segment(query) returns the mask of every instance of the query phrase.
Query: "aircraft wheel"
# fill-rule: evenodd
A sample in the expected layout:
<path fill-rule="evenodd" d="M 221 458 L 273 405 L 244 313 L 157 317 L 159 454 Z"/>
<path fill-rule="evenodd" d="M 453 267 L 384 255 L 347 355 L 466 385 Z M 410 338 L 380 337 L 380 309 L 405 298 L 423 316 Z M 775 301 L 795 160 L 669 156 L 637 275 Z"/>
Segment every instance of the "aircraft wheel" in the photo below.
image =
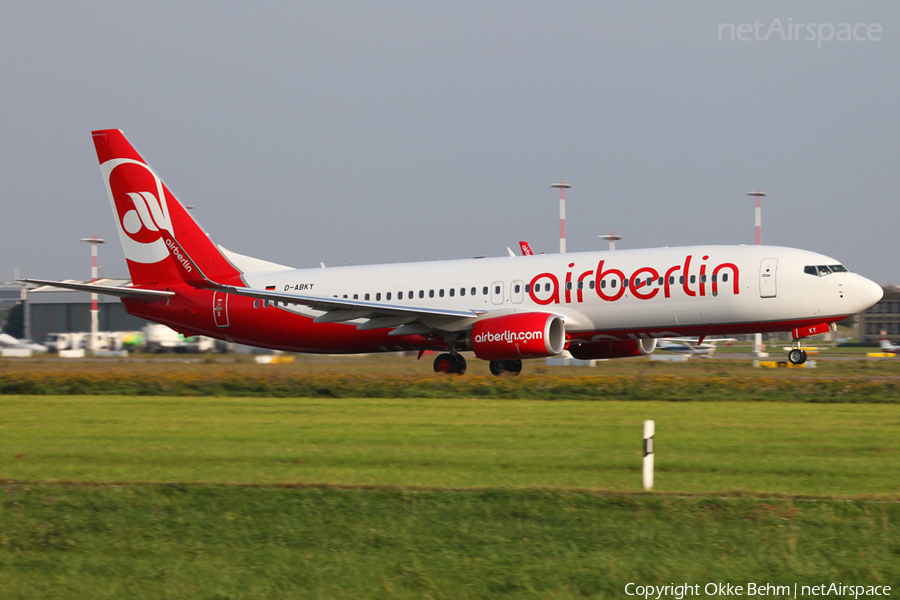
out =
<path fill-rule="evenodd" d="M 435 373 L 442 373 L 449 374 L 458 372 L 459 364 L 457 360 L 449 353 L 445 353 L 438 356 L 434 361 L 433 368 Z"/>
<path fill-rule="evenodd" d="M 501 375 L 507 371 L 507 362 L 500 360 L 492 360 L 489 364 L 490 371 L 493 375 L 497 376 Z"/>
<path fill-rule="evenodd" d="M 806 353 L 799 349 L 794 349 L 789 352 L 788 357 L 789 362 L 795 365 L 799 365 L 804 363 L 806 359 Z"/>
<path fill-rule="evenodd" d="M 462 375 L 466 373 L 467 367 L 467 362 L 465 358 L 461 355 L 457 355 L 456 358 L 458 365 L 456 372 L 457 374 Z"/>
<path fill-rule="evenodd" d="M 805 350 L 801 350 L 802 355 L 802 359 L 800 364 L 805 364 L 803 363 L 807 362 L 808 356 L 807 352 Z"/>
<path fill-rule="evenodd" d="M 508 366 L 508 372 L 514 375 L 518 375 L 522 370 L 522 360 L 515 360 L 513 361 L 508 361 L 507 368 Z"/>

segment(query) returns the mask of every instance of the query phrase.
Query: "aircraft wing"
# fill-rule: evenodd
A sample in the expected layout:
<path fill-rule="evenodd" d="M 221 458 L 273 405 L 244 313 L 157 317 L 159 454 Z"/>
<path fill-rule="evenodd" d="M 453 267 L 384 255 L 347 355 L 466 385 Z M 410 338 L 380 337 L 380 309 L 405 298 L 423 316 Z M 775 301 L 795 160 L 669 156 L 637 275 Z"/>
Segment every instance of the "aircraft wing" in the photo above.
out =
<path fill-rule="evenodd" d="M 437 330 L 455 330 L 464 329 L 472 324 L 476 318 L 488 311 L 481 310 L 459 310 L 391 304 L 342 298 L 288 293 L 231 286 L 209 282 L 206 288 L 237 295 L 279 303 L 307 306 L 325 313 L 314 318 L 315 323 L 336 323 L 365 319 L 369 320 L 359 325 L 358 329 L 363 330 L 383 328 L 395 328 L 391 335 L 408 335 L 433 333 Z"/>
<path fill-rule="evenodd" d="M 42 280 L 38 279 L 21 279 L 20 281 L 61 288 L 113 296 L 124 298 L 154 298 L 159 299 L 174 296 L 175 292 L 159 290 L 152 290 L 129 287 L 106 286 L 102 285 L 78 283 L 74 282 Z"/>

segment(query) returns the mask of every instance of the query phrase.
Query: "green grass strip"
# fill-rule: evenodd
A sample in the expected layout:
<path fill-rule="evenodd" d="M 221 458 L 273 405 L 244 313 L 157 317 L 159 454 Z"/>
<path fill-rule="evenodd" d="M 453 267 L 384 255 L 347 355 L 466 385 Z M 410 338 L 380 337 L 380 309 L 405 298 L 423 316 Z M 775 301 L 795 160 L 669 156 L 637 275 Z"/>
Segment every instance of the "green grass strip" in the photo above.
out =
<path fill-rule="evenodd" d="M 805 585 L 839 582 L 856 585 L 896 585 L 900 580 L 900 505 L 895 503 L 767 501 L 744 499 L 662 498 L 531 491 L 427 492 L 152 486 L 130 487 L 7 486 L 0 496 L 0 584 L 3 599 L 70 598 L 193 598 L 466 599 L 626 598 L 625 585 L 700 585 L 701 594 L 707 583 Z"/>
<path fill-rule="evenodd" d="M 641 490 L 642 420 L 656 420 L 656 491 L 675 493 L 733 493 L 900 498 L 900 408 L 896 405 L 725 402 L 538 402 L 523 400 L 228 398 L 99 396 L 0 396 L 0 479 L 39 482 L 122 482 L 252 484 L 321 484 L 463 489 L 468 488 L 578 489 L 632 492 Z"/>

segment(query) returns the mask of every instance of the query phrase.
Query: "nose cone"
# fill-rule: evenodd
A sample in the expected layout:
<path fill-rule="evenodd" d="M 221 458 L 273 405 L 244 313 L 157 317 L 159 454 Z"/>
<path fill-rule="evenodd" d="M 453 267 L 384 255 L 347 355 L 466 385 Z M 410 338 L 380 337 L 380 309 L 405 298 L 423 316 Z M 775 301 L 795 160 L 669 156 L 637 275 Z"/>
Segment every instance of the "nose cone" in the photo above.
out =
<path fill-rule="evenodd" d="M 851 297 L 855 312 L 862 312 L 882 299 L 884 293 L 882 287 L 874 282 L 861 276 L 857 276 L 857 280 L 852 287 Z"/>

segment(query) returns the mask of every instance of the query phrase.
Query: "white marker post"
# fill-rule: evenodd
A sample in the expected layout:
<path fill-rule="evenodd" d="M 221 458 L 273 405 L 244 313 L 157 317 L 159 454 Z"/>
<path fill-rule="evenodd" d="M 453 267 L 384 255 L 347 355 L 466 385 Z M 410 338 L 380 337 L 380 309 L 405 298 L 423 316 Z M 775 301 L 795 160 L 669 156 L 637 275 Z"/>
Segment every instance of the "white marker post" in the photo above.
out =
<path fill-rule="evenodd" d="M 652 420 L 644 420 L 643 443 L 643 489 L 649 491 L 653 489 L 654 463 L 654 450 L 653 446 L 655 431 L 655 422 Z"/>

